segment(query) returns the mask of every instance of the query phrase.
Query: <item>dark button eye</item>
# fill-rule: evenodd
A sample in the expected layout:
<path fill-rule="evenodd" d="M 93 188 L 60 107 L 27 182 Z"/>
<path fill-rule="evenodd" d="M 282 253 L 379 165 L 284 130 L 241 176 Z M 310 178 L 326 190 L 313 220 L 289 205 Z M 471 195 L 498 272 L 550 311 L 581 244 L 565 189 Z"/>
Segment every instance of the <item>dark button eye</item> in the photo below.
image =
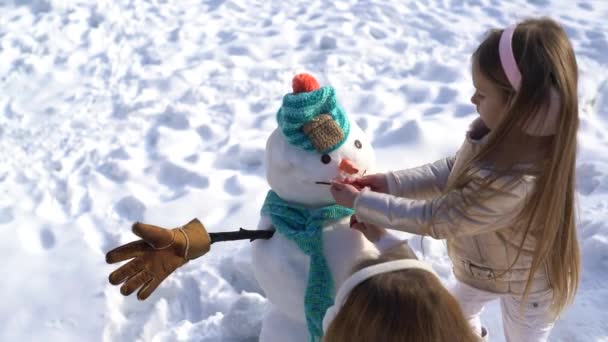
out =
<path fill-rule="evenodd" d="M 331 158 L 328 154 L 323 154 L 325 155 L 322 155 L 321 159 L 322 163 L 326 164 L 330 163 L 332 159 Z"/>
<path fill-rule="evenodd" d="M 356 148 L 360 149 L 362 148 L 362 144 L 359 140 L 355 140 L 354 144 Z"/>

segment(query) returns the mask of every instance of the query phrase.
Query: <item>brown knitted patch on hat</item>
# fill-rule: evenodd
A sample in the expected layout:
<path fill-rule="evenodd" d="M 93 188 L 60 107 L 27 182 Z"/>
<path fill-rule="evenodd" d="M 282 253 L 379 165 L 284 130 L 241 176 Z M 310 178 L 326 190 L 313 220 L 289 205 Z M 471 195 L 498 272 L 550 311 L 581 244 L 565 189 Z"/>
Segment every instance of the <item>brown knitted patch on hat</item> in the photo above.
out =
<path fill-rule="evenodd" d="M 343 140 L 344 134 L 340 127 L 332 118 L 329 114 L 322 114 L 315 117 L 309 122 L 303 126 L 303 131 L 311 141 L 316 150 L 321 153 L 329 149 Z"/>

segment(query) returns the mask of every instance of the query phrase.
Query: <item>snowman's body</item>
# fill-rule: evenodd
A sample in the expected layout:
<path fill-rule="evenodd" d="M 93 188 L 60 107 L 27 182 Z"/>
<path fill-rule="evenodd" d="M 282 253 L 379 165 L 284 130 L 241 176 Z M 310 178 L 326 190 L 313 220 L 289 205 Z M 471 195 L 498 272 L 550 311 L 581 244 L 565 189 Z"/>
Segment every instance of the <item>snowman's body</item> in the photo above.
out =
<path fill-rule="evenodd" d="M 272 239 L 256 241 L 253 254 L 256 278 L 264 290 L 270 303 L 270 311 L 264 319 L 260 338 L 261 342 L 278 341 L 308 341 L 309 337 L 304 312 L 304 298 L 309 268 L 309 257 L 300 251 L 297 245 L 280 234 L 276 234 Z M 324 243 L 323 250 L 334 279 L 336 290 L 350 274 L 354 265 L 362 259 L 377 255 L 378 251 L 362 234 L 349 228 L 349 219 L 341 219 L 325 226 L 323 234 Z"/>
<path fill-rule="evenodd" d="M 303 150 L 288 143 L 285 139 L 280 130 L 276 130 L 268 140 L 266 148 L 266 159 L 267 179 L 272 189 L 285 201 L 314 209 L 335 203 L 327 185 L 318 184 L 314 182 L 322 181 L 326 182 L 341 176 L 369 174 L 373 172 L 375 159 L 371 145 L 363 132 L 355 123 L 351 122 L 350 134 L 339 148 L 328 154 L 331 160 L 326 157 L 321 160 L 322 155 Z M 263 321 L 260 341 L 309 341 L 309 336 L 305 316 L 304 301 L 309 269 L 310 258 L 302 252 L 296 244 L 279 233 L 275 233 L 271 239 L 253 241 L 253 264 L 255 276 L 270 302 L 270 309 Z M 334 295 L 341 284 L 351 273 L 354 266 L 362 260 L 378 255 L 378 249 L 359 232 L 350 228 L 349 216 L 341 219 L 325 222 L 323 230 L 323 252 L 334 281 Z M 273 229 L 270 217 L 262 216 L 258 229 Z M 351 166 L 345 172 L 344 163 Z"/>

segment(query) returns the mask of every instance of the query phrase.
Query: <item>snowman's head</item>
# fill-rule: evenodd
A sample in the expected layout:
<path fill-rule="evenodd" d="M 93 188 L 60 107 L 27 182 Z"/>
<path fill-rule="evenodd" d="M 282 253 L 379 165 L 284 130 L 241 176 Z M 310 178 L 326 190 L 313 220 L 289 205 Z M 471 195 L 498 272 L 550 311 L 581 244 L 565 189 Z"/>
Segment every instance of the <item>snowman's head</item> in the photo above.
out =
<path fill-rule="evenodd" d="M 305 74 L 295 76 L 293 84 L 294 93 L 287 94 L 283 100 L 283 105 L 277 115 L 279 126 L 271 135 L 267 142 L 266 151 L 266 173 L 269 186 L 283 199 L 290 202 L 312 207 L 324 206 L 335 203 L 326 183 L 341 177 L 356 176 L 373 173 L 375 165 L 375 157 L 370 141 L 362 130 L 354 121 L 350 121 L 336 100 L 333 88 L 329 87 L 320 88 L 312 76 Z"/>

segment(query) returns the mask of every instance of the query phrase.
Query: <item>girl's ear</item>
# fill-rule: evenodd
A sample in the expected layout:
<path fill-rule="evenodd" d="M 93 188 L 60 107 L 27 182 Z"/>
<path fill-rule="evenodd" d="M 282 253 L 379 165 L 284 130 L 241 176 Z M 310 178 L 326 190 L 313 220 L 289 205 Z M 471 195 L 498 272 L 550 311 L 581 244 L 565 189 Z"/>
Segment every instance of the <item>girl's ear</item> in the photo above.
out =
<path fill-rule="evenodd" d="M 524 131 L 528 134 L 534 136 L 548 136 L 556 134 L 557 130 L 557 124 L 559 120 L 561 105 L 560 95 L 555 87 L 551 87 L 549 93 L 549 97 L 543 104 L 538 111 L 530 115 L 530 116 L 524 123 Z"/>

